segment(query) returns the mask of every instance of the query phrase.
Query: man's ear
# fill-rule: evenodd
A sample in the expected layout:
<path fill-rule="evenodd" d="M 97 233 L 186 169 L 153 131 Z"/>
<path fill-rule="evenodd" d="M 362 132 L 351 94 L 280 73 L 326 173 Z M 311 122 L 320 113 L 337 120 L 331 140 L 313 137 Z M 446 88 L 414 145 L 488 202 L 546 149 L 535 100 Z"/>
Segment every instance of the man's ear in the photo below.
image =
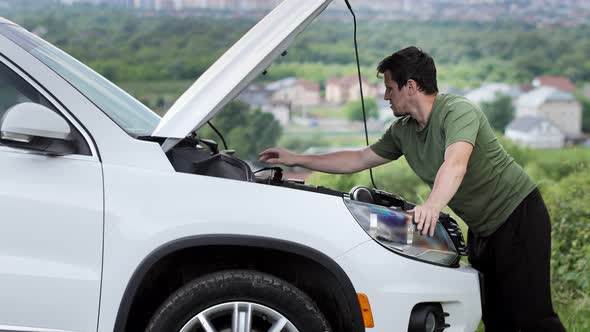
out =
<path fill-rule="evenodd" d="M 409 79 L 407 82 L 408 92 L 410 96 L 411 96 L 417 93 L 418 89 L 416 81 L 412 80 L 414 79 Z"/>

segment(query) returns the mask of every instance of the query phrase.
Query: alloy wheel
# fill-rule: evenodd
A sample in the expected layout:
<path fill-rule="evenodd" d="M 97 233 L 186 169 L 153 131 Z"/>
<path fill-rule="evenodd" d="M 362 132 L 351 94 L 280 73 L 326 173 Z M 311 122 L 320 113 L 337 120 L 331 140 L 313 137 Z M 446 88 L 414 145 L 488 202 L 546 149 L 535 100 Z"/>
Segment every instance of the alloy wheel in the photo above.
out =
<path fill-rule="evenodd" d="M 283 315 L 271 308 L 260 304 L 248 302 L 226 302 L 206 309 L 194 316 L 183 326 L 179 332 L 280 332 L 298 332 L 297 328 Z"/>

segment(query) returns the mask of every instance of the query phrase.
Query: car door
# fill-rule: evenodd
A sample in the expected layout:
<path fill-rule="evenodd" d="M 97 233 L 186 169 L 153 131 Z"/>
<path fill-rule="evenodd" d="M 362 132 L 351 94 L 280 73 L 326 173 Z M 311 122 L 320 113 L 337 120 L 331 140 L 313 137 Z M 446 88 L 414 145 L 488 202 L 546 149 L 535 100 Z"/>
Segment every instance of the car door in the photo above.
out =
<path fill-rule="evenodd" d="M 59 97 L 51 95 L 7 59 L 0 56 L 0 118 L 10 107 L 23 102 L 39 103 L 51 109 L 68 121 L 78 146 L 77 153 L 61 157 L 49 156 L 25 149 L 10 148 L 0 142 L 0 331 L 96 331 L 100 296 L 103 235 L 103 184 L 101 163 L 91 138 L 59 102 Z"/>

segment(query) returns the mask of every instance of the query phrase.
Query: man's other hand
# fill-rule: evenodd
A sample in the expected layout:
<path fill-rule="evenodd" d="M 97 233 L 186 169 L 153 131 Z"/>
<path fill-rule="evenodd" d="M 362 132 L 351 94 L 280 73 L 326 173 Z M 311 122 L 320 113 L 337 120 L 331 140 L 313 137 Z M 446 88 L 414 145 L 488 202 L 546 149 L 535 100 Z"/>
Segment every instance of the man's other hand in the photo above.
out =
<path fill-rule="evenodd" d="M 278 147 L 273 147 L 275 148 L 270 148 L 263 151 L 259 154 L 259 161 L 268 163 L 273 164 L 281 164 L 287 166 L 295 166 L 297 165 L 296 161 L 297 155 L 285 149 Z"/>
<path fill-rule="evenodd" d="M 421 234 L 424 235 L 428 234 L 432 237 L 434 234 L 437 222 L 441 211 L 437 208 L 426 205 L 416 205 L 414 209 L 407 211 L 414 214 L 414 221 L 417 225 L 418 231 L 421 231 Z"/>

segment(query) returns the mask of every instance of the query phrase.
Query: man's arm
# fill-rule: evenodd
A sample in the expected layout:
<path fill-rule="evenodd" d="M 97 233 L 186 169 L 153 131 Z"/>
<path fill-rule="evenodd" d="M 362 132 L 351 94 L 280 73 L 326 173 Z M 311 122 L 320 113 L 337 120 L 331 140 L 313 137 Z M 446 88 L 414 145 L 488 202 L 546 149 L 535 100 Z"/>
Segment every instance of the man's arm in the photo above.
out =
<path fill-rule="evenodd" d="M 437 173 L 432 191 L 424 205 L 419 205 L 408 212 L 414 212 L 414 221 L 418 224 L 417 229 L 422 231 L 423 235 L 429 233 L 433 237 L 436 224 L 440 213 L 456 193 L 462 181 L 467 169 L 467 165 L 474 146 L 467 142 L 457 142 L 448 146 L 445 152 L 445 160 L 439 169 Z"/>
<path fill-rule="evenodd" d="M 365 148 L 357 151 L 342 151 L 317 155 L 309 155 L 295 154 L 281 148 L 270 148 L 260 153 L 259 157 L 259 161 L 274 164 L 281 164 L 287 166 L 300 166 L 308 169 L 327 173 L 346 174 L 353 173 L 384 164 L 391 161 L 381 157 L 374 152 L 368 147 Z"/>

